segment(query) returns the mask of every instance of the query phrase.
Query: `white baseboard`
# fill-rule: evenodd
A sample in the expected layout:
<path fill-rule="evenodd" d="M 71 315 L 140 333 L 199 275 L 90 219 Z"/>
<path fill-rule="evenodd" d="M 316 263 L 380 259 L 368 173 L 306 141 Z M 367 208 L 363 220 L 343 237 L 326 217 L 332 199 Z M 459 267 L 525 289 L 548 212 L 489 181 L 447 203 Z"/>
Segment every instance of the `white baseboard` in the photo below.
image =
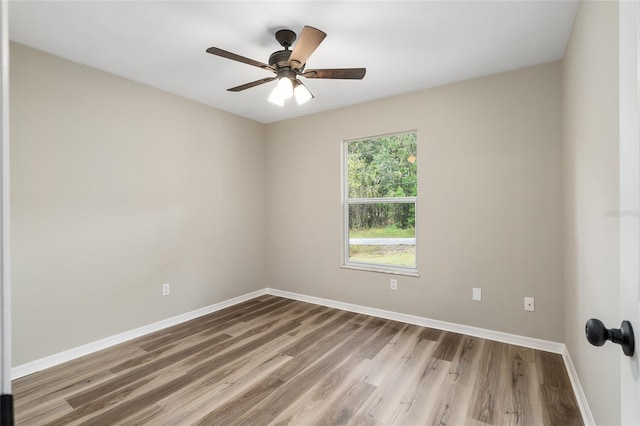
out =
<path fill-rule="evenodd" d="M 528 337 L 480 328 L 369 307 L 270 288 L 265 288 L 199 309 L 97 341 L 15 367 L 11 371 L 12 379 L 16 379 L 36 372 L 147 334 L 223 309 L 266 294 L 287 298 L 343 310 L 369 315 L 391 320 L 458 333 L 554 353 L 562 355 L 585 425 L 590 426 L 595 424 L 588 403 L 566 345 L 562 343 Z"/>
<path fill-rule="evenodd" d="M 585 426 L 595 426 L 596 424 L 592 414 L 585 394 L 579 380 L 578 375 L 566 345 L 564 345 L 564 349 L 562 355 L 577 401 L 579 407 L 582 415 Z"/>
<path fill-rule="evenodd" d="M 266 289 L 262 289 L 211 305 L 150 324 L 93 342 L 61 352 L 24 364 L 12 368 L 11 373 L 12 380 L 46 369 L 80 357 L 153 332 L 214 312 L 266 294 Z"/>
<path fill-rule="evenodd" d="M 563 353 L 565 345 L 562 343 L 528 337 L 459 324 L 406 314 L 358 305 L 285 291 L 269 288 L 265 289 L 268 294 L 353 312 L 364 314 L 421 326 L 473 336 L 495 341 L 536 349 L 559 354 Z"/>

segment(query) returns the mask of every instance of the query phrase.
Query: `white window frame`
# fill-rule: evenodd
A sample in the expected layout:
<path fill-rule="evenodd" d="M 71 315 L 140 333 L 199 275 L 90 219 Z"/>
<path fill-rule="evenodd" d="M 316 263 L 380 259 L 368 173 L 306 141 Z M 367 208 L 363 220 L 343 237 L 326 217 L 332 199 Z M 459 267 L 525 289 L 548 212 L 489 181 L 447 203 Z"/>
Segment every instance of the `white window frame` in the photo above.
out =
<path fill-rule="evenodd" d="M 343 240 L 342 257 L 342 268 L 399 275 L 404 275 L 418 277 L 418 196 L 406 197 L 380 198 L 349 198 L 348 183 L 348 147 L 349 143 L 366 139 L 372 139 L 406 134 L 415 133 L 417 142 L 417 130 L 412 130 L 372 136 L 342 140 L 342 187 L 343 221 L 342 242 Z M 415 251 L 416 263 L 415 267 L 409 267 L 383 264 L 349 261 L 350 246 L 349 241 L 349 206 L 356 204 L 380 204 L 383 203 L 414 203 L 415 220 L 414 224 L 415 236 Z"/>

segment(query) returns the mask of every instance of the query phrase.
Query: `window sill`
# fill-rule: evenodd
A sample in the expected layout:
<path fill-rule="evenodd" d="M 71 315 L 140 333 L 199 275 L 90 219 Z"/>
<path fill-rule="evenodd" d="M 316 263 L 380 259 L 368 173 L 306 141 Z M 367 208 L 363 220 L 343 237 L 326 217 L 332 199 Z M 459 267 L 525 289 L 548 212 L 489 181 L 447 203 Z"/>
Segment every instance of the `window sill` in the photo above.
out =
<path fill-rule="evenodd" d="M 380 268 L 374 267 L 369 267 L 365 265 L 352 265 L 348 264 L 346 265 L 342 265 L 341 269 L 359 270 L 360 271 L 379 273 L 395 275 L 414 277 L 420 277 L 420 274 L 415 270 L 404 270 L 394 269 L 390 268 L 386 269 L 384 267 Z"/>

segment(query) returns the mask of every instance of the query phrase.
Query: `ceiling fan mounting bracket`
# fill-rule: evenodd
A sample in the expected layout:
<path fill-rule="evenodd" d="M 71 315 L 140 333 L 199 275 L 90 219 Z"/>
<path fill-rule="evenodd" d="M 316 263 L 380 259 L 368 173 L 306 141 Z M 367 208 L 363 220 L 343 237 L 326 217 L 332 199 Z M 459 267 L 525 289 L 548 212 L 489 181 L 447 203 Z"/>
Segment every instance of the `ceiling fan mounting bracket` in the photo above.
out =
<path fill-rule="evenodd" d="M 293 43 L 296 39 L 296 33 L 288 29 L 283 29 L 276 32 L 275 37 L 276 39 L 286 50 L 293 45 Z"/>

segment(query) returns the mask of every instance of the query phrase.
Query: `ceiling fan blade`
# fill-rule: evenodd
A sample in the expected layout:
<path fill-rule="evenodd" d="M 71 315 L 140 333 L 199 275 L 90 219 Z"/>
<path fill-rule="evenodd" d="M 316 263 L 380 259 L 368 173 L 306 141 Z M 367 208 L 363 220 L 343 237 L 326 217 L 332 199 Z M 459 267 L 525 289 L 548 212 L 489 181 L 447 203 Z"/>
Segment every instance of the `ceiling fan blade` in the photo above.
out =
<path fill-rule="evenodd" d="M 307 78 L 335 79 L 363 79 L 366 73 L 366 68 L 346 68 L 342 69 L 322 69 L 308 70 L 301 74 Z"/>
<path fill-rule="evenodd" d="M 262 84 L 270 82 L 276 79 L 277 77 L 275 76 L 271 77 L 265 78 L 255 81 L 238 86 L 231 88 L 227 89 L 228 91 L 237 92 L 251 88 Z"/>
<path fill-rule="evenodd" d="M 313 27 L 305 26 L 300 35 L 289 58 L 289 62 L 294 69 L 301 69 L 304 65 L 309 57 L 317 48 L 326 36 L 326 33 Z"/>
<path fill-rule="evenodd" d="M 267 64 L 248 58 L 214 47 L 210 47 L 205 52 L 218 56 L 237 61 L 243 63 L 255 66 L 270 71 L 275 72 L 275 68 Z"/>

